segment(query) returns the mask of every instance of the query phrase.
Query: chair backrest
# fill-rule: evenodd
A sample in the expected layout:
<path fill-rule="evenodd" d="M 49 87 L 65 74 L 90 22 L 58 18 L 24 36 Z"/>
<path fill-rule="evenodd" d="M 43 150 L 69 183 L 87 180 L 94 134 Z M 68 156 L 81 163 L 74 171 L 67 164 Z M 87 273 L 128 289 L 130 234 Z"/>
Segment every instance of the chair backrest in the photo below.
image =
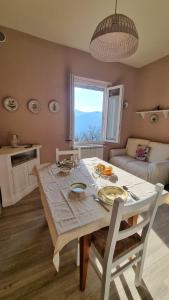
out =
<path fill-rule="evenodd" d="M 81 159 L 81 149 L 79 146 L 77 149 L 71 150 L 58 150 L 60 149 L 56 148 L 56 162 L 58 162 L 61 155 L 62 156 L 73 156 L 74 158 Z"/>
<path fill-rule="evenodd" d="M 125 204 L 124 200 L 117 198 L 114 202 L 109 230 L 106 246 L 104 260 L 104 264 L 112 264 L 112 259 L 114 254 L 115 248 L 117 241 L 122 240 L 136 233 L 141 231 L 141 243 L 145 243 L 143 247 L 146 247 L 149 233 L 154 221 L 154 220 L 158 205 L 158 201 L 162 193 L 164 186 L 161 184 L 157 184 L 155 187 L 155 191 L 153 195 L 145 199 L 140 200 L 132 204 Z M 121 221 L 137 215 L 140 216 L 141 221 L 137 225 L 130 226 L 126 229 L 120 231 L 120 227 Z"/>

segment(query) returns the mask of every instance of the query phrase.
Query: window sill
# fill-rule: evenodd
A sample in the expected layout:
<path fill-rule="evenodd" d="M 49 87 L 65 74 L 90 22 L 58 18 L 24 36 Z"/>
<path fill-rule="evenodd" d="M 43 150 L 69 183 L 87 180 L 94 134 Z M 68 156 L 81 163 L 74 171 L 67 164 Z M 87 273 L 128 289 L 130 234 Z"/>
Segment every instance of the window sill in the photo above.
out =
<path fill-rule="evenodd" d="M 95 144 L 95 143 L 90 144 L 92 143 L 86 144 L 81 144 L 75 143 L 74 145 L 74 149 L 76 147 L 85 148 L 89 148 L 87 149 L 92 148 L 100 148 L 104 147 L 104 143 L 102 142 L 98 143 Z"/>

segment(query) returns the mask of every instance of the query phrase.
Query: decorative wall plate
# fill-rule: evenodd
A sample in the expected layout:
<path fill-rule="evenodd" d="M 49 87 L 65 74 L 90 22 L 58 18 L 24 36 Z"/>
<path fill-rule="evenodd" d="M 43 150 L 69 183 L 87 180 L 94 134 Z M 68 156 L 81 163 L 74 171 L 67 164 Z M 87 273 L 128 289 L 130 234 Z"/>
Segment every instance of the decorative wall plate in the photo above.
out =
<path fill-rule="evenodd" d="M 58 101 L 56 100 L 53 100 L 49 101 L 48 105 L 49 111 L 55 113 L 59 111 L 60 107 L 60 105 Z"/>
<path fill-rule="evenodd" d="M 32 99 L 28 101 L 27 105 L 29 110 L 33 113 L 38 114 L 39 113 L 41 109 L 41 105 L 39 101 L 35 99 Z"/>
<path fill-rule="evenodd" d="M 0 32 L 0 43 L 1 43 L 6 41 L 6 37 L 4 33 L 2 32 Z"/>
<path fill-rule="evenodd" d="M 123 108 L 126 109 L 127 109 L 129 105 L 128 101 L 124 101 L 123 104 Z"/>
<path fill-rule="evenodd" d="M 152 114 L 150 117 L 150 122 L 153 123 L 158 123 L 159 119 L 159 116 L 156 114 Z"/>
<path fill-rule="evenodd" d="M 4 97 L 3 104 L 4 108 L 9 111 L 15 111 L 17 110 L 19 105 L 18 104 L 17 100 L 16 100 L 11 97 L 6 97 L 5 99 Z"/>

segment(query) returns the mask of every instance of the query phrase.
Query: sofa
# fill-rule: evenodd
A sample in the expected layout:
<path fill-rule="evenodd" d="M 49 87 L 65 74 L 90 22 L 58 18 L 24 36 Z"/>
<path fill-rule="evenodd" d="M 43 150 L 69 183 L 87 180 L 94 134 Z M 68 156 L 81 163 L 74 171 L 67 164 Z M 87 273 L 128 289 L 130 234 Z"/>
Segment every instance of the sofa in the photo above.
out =
<path fill-rule="evenodd" d="M 144 139 L 133 138 L 129 138 L 127 142 L 126 148 L 122 149 L 110 149 L 110 163 L 128 172 L 141 178 L 154 184 L 159 183 L 166 185 L 169 183 L 169 144 L 160 143 Z M 141 145 L 150 147 L 150 151 L 146 161 L 141 161 L 136 158 L 136 152 L 138 145 Z"/>

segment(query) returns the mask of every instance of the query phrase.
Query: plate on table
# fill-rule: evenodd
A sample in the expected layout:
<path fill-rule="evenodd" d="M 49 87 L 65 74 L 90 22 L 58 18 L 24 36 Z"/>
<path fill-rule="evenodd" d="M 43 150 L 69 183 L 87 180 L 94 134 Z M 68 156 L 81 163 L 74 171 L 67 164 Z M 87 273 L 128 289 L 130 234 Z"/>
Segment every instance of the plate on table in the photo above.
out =
<path fill-rule="evenodd" d="M 102 188 L 98 191 L 98 195 L 102 200 L 103 201 L 108 204 L 113 205 L 113 201 L 117 198 L 120 198 L 127 201 L 128 193 L 128 192 L 123 189 L 123 188 L 115 186 L 107 186 Z"/>
<path fill-rule="evenodd" d="M 106 176 L 108 177 L 112 176 L 113 172 L 113 170 L 112 166 L 108 165 L 99 164 L 95 166 L 95 172 L 100 175 L 102 176 Z"/>
<path fill-rule="evenodd" d="M 71 187 L 71 191 L 78 194 L 82 193 L 86 190 L 87 186 L 86 184 L 82 183 L 74 183 L 69 187 Z"/>

